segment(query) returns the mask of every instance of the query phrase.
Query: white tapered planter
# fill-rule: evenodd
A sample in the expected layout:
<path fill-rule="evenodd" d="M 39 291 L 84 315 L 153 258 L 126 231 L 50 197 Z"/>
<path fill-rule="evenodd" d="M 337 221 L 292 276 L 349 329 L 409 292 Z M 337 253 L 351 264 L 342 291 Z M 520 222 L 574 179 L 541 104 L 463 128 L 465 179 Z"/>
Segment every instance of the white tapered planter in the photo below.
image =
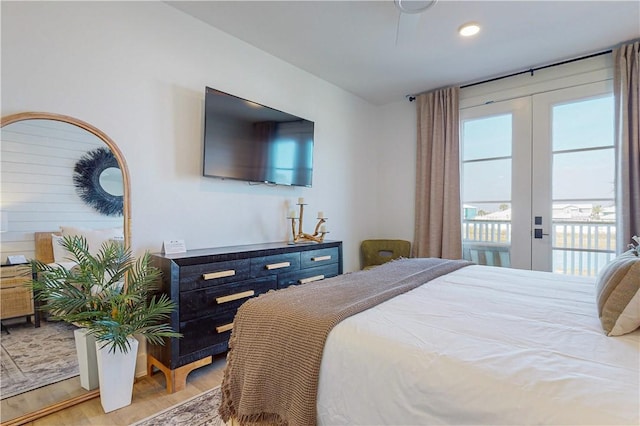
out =
<path fill-rule="evenodd" d="M 110 345 L 100 348 L 103 343 L 96 341 L 96 349 L 99 377 L 100 397 L 103 410 L 107 413 L 131 404 L 136 361 L 137 357 L 138 342 L 134 337 L 129 337 L 130 347 L 128 352 L 124 353 L 117 349 L 109 353 Z"/>
<path fill-rule="evenodd" d="M 99 384 L 98 366 L 97 366 L 95 338 L 93 335 L 88 333 L 87 329 L 83 328 L 75 329 L 74 333 L 78 362 L 81 387 L 87 390 L 93 390 L 98 388 Z"/>

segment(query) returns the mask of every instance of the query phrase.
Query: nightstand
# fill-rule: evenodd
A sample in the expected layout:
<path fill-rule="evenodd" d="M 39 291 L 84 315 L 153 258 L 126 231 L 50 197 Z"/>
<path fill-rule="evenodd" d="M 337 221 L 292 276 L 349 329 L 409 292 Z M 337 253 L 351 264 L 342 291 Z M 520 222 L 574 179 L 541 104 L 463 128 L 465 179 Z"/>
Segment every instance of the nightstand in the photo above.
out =
<path fill-rule="evenodd" d="M 3 265 L 0 269 L 0 320 L 25 316 L 27 321 L 31 322 L 31 315 L 35 316 L 33 294 L 30 288 L 26 286 L 32 279 L 32 270 L 28 263 L 23 265 Z M 9 332 L 3 324 L 2 329 Z"/>

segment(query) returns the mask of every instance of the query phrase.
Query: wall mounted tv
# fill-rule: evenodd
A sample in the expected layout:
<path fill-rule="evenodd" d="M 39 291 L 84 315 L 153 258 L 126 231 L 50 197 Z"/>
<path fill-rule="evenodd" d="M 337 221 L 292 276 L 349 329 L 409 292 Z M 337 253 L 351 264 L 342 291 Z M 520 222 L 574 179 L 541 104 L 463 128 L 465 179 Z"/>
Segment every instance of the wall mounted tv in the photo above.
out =
<path fill-rule="evenodd" d="M 273 184 L 312 187 L 314 122 L 286 113 L 207 87 L 205 97 L 204 150 L 203 172 L 205 176 Z"/>

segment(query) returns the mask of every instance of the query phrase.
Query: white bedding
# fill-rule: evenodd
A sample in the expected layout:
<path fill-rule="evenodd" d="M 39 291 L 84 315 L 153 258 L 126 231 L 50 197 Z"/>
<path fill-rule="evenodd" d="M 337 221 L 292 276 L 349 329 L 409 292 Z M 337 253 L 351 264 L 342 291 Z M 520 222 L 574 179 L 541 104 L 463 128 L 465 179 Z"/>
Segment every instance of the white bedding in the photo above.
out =
<path fill-rule="evenodd" d="M 412 291 L 344 320 L 331 331 L 327 340 L 321 365 L 318 395 L 318 423 L 322 425 L 350 424 L 430 424 L 544 424 L 583 425 L 640 424 L 640 330 L 621 337 L 605 337 L 597 317 L 593 279 L 483 266 L 470 266 L 434 280 Z"/>

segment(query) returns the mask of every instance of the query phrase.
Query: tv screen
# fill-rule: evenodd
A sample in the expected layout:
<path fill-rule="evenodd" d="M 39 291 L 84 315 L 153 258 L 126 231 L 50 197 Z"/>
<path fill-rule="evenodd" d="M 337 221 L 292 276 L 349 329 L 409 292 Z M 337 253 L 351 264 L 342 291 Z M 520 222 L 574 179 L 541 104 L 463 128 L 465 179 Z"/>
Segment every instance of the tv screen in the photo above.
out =
<path fill-rule="evenodd" d="M 207 87 L 205 97 L 204 150 L 203 172 L 205 176 L 275 184 L 310 187 L 312 183 L 314 122 L 280 111 Z"/>

